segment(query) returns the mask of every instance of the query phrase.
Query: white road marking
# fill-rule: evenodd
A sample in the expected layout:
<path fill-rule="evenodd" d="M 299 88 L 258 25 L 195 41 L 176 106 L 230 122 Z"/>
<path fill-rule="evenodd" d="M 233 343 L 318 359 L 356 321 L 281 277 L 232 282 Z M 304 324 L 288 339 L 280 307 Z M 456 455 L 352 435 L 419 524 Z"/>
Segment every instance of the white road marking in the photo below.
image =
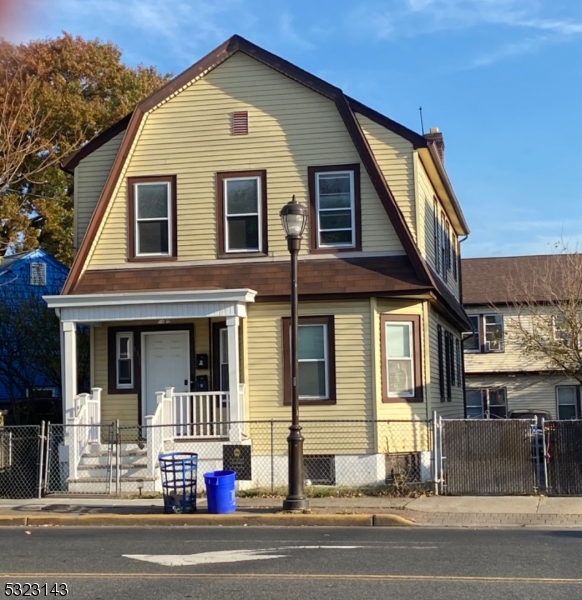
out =
<path fill-rule="evenodd" d="M 313 549 L 340 549 L 344 550 L 370 548 L 374 546 L 338 545 L 298 545 L 296 546 L 284 546 L 276 548 L 271 548 L 251 550 L 235 550 L 204 552 L 195 554 L 171 555 L 151 555 L 147 554 L 123 555 L 123 557 L 157 564 L 164 566 L 186 566 L 221 563 L 232 563 L 236 562 L 285 558 L 289 554 L 277 554 L 281 551 Z M 403 545 L 399 546 L 392 545 L 383 547 L 387 549 L 424 550 L 439 548 L 436 546 L 417 546 Z"/>
<path fill-rule="evenodd" d="M 123 555 L 124 557 L 166 566 L 183 566 L 207 564 L 222 563 L 229 563 L 254 560 L 261 560 L 282 558 L 287 555 L 265 554 L 266 550 L 234 550 L 232 551 L 217 551 L 186 555 L 148 555 L 144 554 L 134 555 Z"/>

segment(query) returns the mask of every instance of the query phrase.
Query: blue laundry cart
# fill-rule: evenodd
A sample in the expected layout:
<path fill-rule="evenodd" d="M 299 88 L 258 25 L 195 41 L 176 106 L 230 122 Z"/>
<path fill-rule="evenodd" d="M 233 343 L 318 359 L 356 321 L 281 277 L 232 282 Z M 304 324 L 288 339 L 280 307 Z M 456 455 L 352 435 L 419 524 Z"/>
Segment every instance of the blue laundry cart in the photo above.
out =
<path fill-rule="evenodd" d="M 184 514 L 196 512 L 197 475 L 198 457 L 197 453 L 181 452 L 161 453 L 158 458 L 162 479 L 162 485 L 164 504 L 164 514 Z"/>

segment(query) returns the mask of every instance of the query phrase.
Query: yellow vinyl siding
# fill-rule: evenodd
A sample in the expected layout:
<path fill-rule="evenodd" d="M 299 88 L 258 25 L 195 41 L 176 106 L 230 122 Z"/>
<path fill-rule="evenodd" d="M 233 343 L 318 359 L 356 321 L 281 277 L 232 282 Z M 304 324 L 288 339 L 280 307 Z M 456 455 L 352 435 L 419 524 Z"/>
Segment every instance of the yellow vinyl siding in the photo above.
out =
<path fill-rule="evenodd" d="M 332 303 L 301 303 L 299 316 L 334 316 L 336 389 L 337 404 L 312 407 L 303 403 L 300 409 L 306 440 L 309 429 L 327 438 L 326 453 L 345 453 L 345 445 L 339 432 L 346 429 L 338 424 L 336 428 L 338 435 L 334 435 L 333 424 L 323 434 L 320 426 L 311 425 L 307 422 L 311 419 L 372 419 L 371 355 L 369 312 L 368 301 L 346 302 L 337 301 Z M 247 389 L 250 402 L 249 411 L 251 420 L 274 419 L 290 420 L 290 406 L 283 404 L 283 359 L 282 318 L 289 315 L 289 304 L 258 304 L 249 305 L 247 328 L 248 362 L 248 376 Z M 373 426 L 363 424 L 354 427 L 350 453 L 363 453 L 371 451 L 374 443 Z M 324 443 L 312 437 L 309 445 L 314 447 Z M 266 431 L 264 427 L 257 427 L 253 439 Z"/>
<path fill-rule="evenodd" d="M 75 169 L 74 210 L 75 228 L 74 241 L 77 249 L 80 245 L 102 190 L 105 184 L 123 137 L 124 131 L 113 138 L 82 160 Z"/>
<path fill-rule="evenodd" d="M 467 374 L 474 373 L 487 373 L 521 371 L 538 371 L 547 369 L 547 362 L 540 360 L 535 360 L 531 357 L 524 355 L 515 336 L 515 324 L 518 318 L 516 309 L 512 307 L 493 307 L 485 305 L 481 307 L 471 307 L 466 309 L 468 315 L 487 314 L 503 314 L 504 340 L 504 352 L 475 353 L 469 352 L 465 353 L 465 370 Z M 531 318 L 527 315 L 521 315 L 522 322 L 527 326 L 531 326 Z"/>
<path fill-rule="evenodd" d="M 358 113 L 356 116 L 385 179 L 392 192 L 397 203 L 414 238 L 417 239 L 414 185 L 414 175 L 413 160 L 414 150 L 412 145 L 409 141 L 362 115 Z"/>
<path fill-rule="evenodd" d="M 445 349 L 445 338 L 444 334 L 445 330 L 453 334 L 454 340 L 460 339 L 459 333 L 455 327 L 450 324 L 439 314 L 431 308 L 429 310 L 430 362 L 430 381 L 431 411 L 435 411 L 444 418 L 464 418 L 464 405 L 463 388 L 457 384 L 451 387 L 451 401 L 440 402 L 440 395 L 439 361 L 438 338 L 438 325 L 441 325 L 443 333 L 442 353 L 443 367 L 443 372 L 446 368 Z"/>
<path fill-rule="evenodd" d="M 93 386 L 102 388 L 101 405 L 101 422 L 104 424 L 112 423 L 119 418 L 121 425 L 129 426 L 138 424 L 139 420 L 138 415 L 138 398 L 137 394 L 108 394 L 108 341 L 107 326 L 93 328 L 94 366 L 94 377 Z"/>
<path fill-rule="evenodd" d="M 434 248 L 434 207 L 433 198 L 437 198 L 439 215 L 440 220 L 440 211 L 444 210 L 442 205 L 423 166 L 421 161 L 417 158 L 416 163 L 416 179 L 418 183 L 417 200 L 418 205 L 422 207 L 422 220 L 418 225 L 424 229 L 423 242 L 420 246 L 421 253 L 426 259 L 429 265 L 436 271 L 436 264 Z M 445 284 L 458 299 L 459 295 L 459 289 L 458 276 L 456 281 L 453 276 L 453 271 L 451 267 L 448 273 L 447 280 Z M 457 238 L 454 233 L 451 225 L 451 238 Z M 437 276 L 444 280 L 439 272 Z M 457 264 L 457 270 L 461 266 Z"/>
<path fill-rule="evenodd" d="M 176 173 L 178 196 L 178 260 L 205 260 L 214 258 L 216 253 L 215 174 L 222 171 L 267 169 L 268 227 L 269 253 L 276 256 L 287 256 L 288 252 L 279 217 L 280 208 L 295 194 L 303 203 L 308 201 L 307 170 L 309 166 L 359 163 L 360 159 L 334 103 L 329 100 L 242 53 L 238 53 L 148 115 L 136 140 L 123 177 Z M 405 253 L 375 192 L 365 169 L 361 167 L 362 227 L 362 251 L 387 251 Z M 124 263 L 126 259 L 126 188 L 121 181 L 90 260 L 90 266 Z M 230 114 L 241 110 L 249 112 L 249 136 L 230 136 Z"/>

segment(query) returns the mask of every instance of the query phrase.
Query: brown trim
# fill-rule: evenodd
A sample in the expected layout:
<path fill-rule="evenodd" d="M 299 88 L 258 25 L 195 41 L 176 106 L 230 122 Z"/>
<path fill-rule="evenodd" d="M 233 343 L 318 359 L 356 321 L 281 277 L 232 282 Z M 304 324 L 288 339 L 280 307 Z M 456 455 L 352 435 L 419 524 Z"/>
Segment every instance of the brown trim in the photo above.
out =
<path fill-rule="evenodd" d="M 402 125 L 382 114 L 354 99 L 346 95 L 348 103 L 353 111 L 359 113 L 378 124 L 402 137 L 411 143 L 415 149 L 428 147 L 428 141 L 425 137 Z"/>
<path fill-rule="evenodd" d="M 141 360 L 142 356 L 141 341 L 141 333 L 149 332 L 188 331 L 190 348 L 190 387 L 192 391 L 195 378 L 196 367 L 195 360 L 195 337 L 194 324 L 169 324 L 165 325 L 143 325 L 117 326 L 107 327 L 107 338 L 108 342 L 107 351 L 108 362 L 107 367 L 108 395 L 125 394 L 136 394 L 138 398 L 138 422 L 142 423 L 142 379 Z M 134 375 L 134 388 L 117 389 L 116 384 L 116 333 L 129 332 L 133 333 Z"/>
<path fill-rule="evenodd" d="M 423 358 L 421 338 L 421 315 L 384 314 L 380 314 L 381 369 L 382 383 L 382 403 L 404 402 L 423 402 L 423 389 L 422 368 Z M 387 360 L 386 351 L 385 324 L 388 322 L 411 322 L 413 330 L 413 352 L 415 387 L 415 395 L 412 397 L 388 397 Z"/>
<path fill-rule="evenodd" d="M 178 254 L 177 225 L 177 175 L 160 175 L 153 176 L 128 177 L 127 182 L 127 258 L 128 262 L 154 262 L 175 260 Z M 170 206 L 171 228 L 169 232 L 171 253 L 167 256 L 137 256 L 135 245 L 135 208 L 134 185 L 141 183 L 156 183 L 154 182 L 169 183 L 171 188 L 170 195 Z"/>
<path fill-rule="evenodd" d="M 198 76 L 235 53 L 241 51 L 287 76 L 329 98 L 334 101 L 378 195 L 419 279 L 436 287 L 429 270 L 415 243 L 391 191 L 381 172 L 367 141 L 347 100 L 340 89 L 312 75 L 281 58 L 262 49 L 239 36 L 235 35 L 156 92 L 141 102 L 133 113 L 114 163 L 62 292 L 67 295 L 71 293 L 80 277 L 90 250 L 134 140 L 136 136 L 144 114 Z"/>
<path fill-rule="evenodd" d="M 72 292 L 80 277 L 91 247 L 108 206 L 128 155 L 140 125 L 143 114 L 138 106 L 133 113 L 105 185 L 102 191 L 78 252 L 75 257 L 61 294 L 66 295 Z"/>
<path fill-rule="evenodd" d="M 213 391 L 220 391 L 220 330 L 227 327 L 226 321 L 220 321 L 218 322 L 212 322 L 211 327 L 211 338 L 212 342 L 211 355 L 211 366 L 212 388 Z"/>
<path fill-rule="evenodd" d="M 216 210 L 217 232 L 217 258 L 239 258 L 263 256 L 268 256 L 268 220 L 267 197 L 267 170 L 251 170 L 247 171 L 216 172 Z M 224 223 L 224 180 L 245 177 L 260 177 L 261 196 L 260 213 L 261 230 L 259 236 L 262 248 L 258 251 L 242 252 L 226 252 L 226 245 Z"/>
<path fill-rule="evenodd" d="M 370 178 L 376 192 L 380 199 L 396 233 L 408 256 L 418 277 L 424 281 L 431 279 L 425 263 L 406 223 L 403 215 L 388 184 L 385 179 L 363 132 L 357 120 L 346 99 L 343 95 L 336 100 L 336 105 Z"/>
<path fill-rule="evenodd" d="M 65 157 L 60 164 L 61 168 L 68 173 L 73 174 L 74 170 L 82 160 L 101 147 L 126 129 L 131 119 L 132 113 L 130 113 L 99 134 L 79 149 Z"/>
<path fill-rule="evenodd" d="M 327 347 L 328 391 L 328 399 L 322 400 L 317 400 L 299 399 L 299 404 L 306 406 L 315 406 L 332 405 L 337 403 L 336 378 L 336 359 L 335 344 L 334 315 L 328 316 L 299 317 L 299 325 L 314 324 L 322 324 L 327 326 Z M 283 367 L 283 405 L 291 405 L 291 367 L 290 344 L 290 331 L 291 321 L 290 317 L 282 317 Z"/>
<path fill-rule="evenodd" d="M 361 198 L 360 167 L 359 163 L 348 164 L 317 166 L 308 167 L 309 219 L 309 247 L 310 253 L 333 253 L 355 251 L 362 251 L 361 214 Z M 316 210 L 316 173 L 331 172 L 332 171 L 352 171 L 354 178 L 354 246 L 348 247 L 342 247 L 318 248 L 318 242 L 319 233 L 318 228 L 318 216 Z"/>

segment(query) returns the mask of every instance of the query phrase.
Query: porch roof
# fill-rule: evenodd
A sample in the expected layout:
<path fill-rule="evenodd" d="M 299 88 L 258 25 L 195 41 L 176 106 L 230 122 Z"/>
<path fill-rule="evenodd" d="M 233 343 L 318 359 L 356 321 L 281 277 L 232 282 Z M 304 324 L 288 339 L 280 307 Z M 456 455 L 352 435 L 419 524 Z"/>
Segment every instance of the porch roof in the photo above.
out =
<path fill-rule="evenodd" d="M 56 309 L 62 321 L 70 321 L 86 323 L 108 321 L 118 321 L 160 319 L 223 317 L 233 316 L 246 317 L 246 303 L 254 301 L 257 292 L 248 288 L 237 289 L 162 291 L 153 291 L 46 296 L 43 297 L 49 307 Z"/>

